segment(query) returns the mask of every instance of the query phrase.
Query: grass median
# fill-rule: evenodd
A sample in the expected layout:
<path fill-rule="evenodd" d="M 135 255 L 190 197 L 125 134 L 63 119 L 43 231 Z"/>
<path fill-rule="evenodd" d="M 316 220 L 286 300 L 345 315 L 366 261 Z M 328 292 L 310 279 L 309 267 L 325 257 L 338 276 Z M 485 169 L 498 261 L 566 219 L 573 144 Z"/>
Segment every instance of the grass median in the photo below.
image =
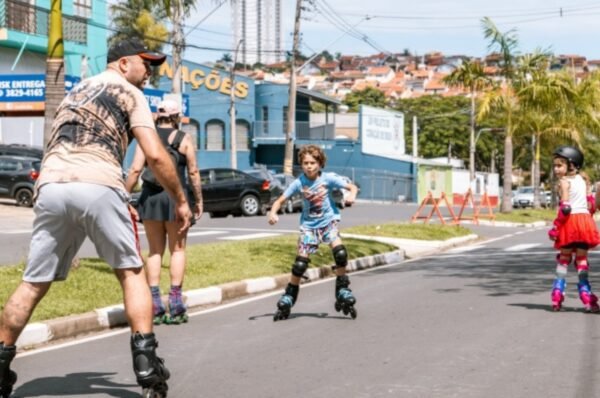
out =
<path fill-rule="evenodd" d="M 184 285 L 184 290 L 196 289 L 246 279 L 289 273 L 296 254 L 297 235 L 289 235 L 259 240 L 202 244 L 188 246 L 187 252 L 188 260 Z M 67 281 L 54 283 L 47 295 L 38 306 L 31 320 L 35 322 L 70 315 L 88 312 L 94 309 L 122 303 L 122 296 L 120 288 L 111 268 L 103 260 L 92 258 L 81 258 L 78 266 L 72 269 Z M 380 225 L 348 228 L 341 232 L 378 236 L 400 237 L 410 239 L 441 240 L 469 234 L 469 230 L 463 227 L 413 224 L 384 224 Z M 388 252 L 397 249 L 393 246 L 373 241 L 345 238 L 344 243 L 348 249 L 350 259 Z M 14 266 L 0 267 L 0 303 L 4 303 L 21 280 L 24 264 Z M 334 264 L 330 249 L 326 245 L 322 245 L 317 253 L 311 256 L 311 268 Z M 161 278 L 161 290 L 167 293 L 169 284 L 168 254 L 164 260 Z"/>
<path fill-rule="evenodd" d="M 499 212 L 495 214 L 496 218 L 495 217 L 496 221 L 512 222 L 519 223 L 530 223 L 538 221 L 551 221 L 555 219 L 556 215 L 556 209 L 546 208 L 548 209 L 514 209 L 508 213 L 503 213 Z"/>

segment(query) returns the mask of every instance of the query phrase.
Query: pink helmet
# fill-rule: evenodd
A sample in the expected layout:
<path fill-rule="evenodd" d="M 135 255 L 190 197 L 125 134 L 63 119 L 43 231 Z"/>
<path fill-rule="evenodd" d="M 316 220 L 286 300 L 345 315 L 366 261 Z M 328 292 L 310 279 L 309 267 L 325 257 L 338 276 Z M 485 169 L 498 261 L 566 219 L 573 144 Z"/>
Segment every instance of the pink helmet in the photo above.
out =
<path fill-rule="evenodd" d="M 181 108 L 179 104 L 173 100 L 167 99 L 160 102 L 157 108 L 159 117 L 168 117 L 174 115 L 181 115 Z"/>

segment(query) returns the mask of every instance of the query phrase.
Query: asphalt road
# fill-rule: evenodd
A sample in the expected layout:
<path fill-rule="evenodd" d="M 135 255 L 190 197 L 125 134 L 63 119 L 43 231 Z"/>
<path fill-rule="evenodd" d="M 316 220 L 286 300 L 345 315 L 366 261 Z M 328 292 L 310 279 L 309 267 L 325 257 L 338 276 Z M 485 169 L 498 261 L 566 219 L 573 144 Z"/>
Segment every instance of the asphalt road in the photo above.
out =
<path fill-rule="evenodd" d="M 565 311 L 558 313 L 550 311 L 550 292 L 554 268 L 554 255 L 543 229 L 496 228 L 488 235 L 495 238 L 432 256 L 352 274 L 352 287 L 358 299 L 358 317 L 355 321 L 336 313 L 333 308 L 333 279 L 304 285 L 290 319 L 273 323 L 272 318 L 279 292 L 217 307 L 194 314 L 187 325 L 161 326 L 156 329 L 160 343 L 159 352 L 172 372 L 169 396 L 183 398 L 209 397 L 286 398 L 358 397 L 487 398 L 528 397 L 559 398 L 600 396 L 600 315 L 583 313 L 576 292 L 576 274 L 569 273 Z M 19 376 L 14 397 L 136 397 L 140 393 L 134 382 L 128 345 L 129 333 L 124 330 L 18 355 L 13 365 Z M 600 287 L 600 278 L 592 270 L 592 285 Z M 600 260 L 597 251 L 591 254 L 591 267 Z"/>

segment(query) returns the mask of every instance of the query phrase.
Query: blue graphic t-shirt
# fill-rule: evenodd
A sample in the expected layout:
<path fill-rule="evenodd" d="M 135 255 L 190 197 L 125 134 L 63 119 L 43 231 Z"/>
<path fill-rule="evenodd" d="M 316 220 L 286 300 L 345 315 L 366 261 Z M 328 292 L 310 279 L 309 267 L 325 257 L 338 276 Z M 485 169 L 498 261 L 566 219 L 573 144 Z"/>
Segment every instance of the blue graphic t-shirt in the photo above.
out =
<path fill-rule="evenodd" d="M 300 221 L 301 226 L 309 229 L 321 228 L 336 220 L 340 220 L 340 213 L 331 196 L 331 191 L 336 188 L 342 188 L 346 186 L 346 182 L 335 174 L 323 172 L 320 176 L 313 180 L 308 179 L 304 174 L 300 175 L 284 192 L 284 196 L 288 198 L 298 192 L 302 194 L 303 198 L 303 210 L 301 214 Z"/>

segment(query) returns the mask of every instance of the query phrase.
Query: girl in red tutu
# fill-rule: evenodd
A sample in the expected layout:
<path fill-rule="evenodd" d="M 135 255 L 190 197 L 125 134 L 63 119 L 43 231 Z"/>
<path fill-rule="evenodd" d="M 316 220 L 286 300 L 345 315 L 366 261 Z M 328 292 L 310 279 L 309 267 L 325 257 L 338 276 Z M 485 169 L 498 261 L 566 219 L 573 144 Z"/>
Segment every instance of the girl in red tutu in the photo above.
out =
<path fill-rule="evenodd" d="M 553 152 L 553 171 L 559 180 L 558 191 L 560 199 L 558 212 L 552 228 L 549 232 L 550 239 L 554 241 L 554 247 L 560 251 L 557 257 L 556 277 L 551 294 L 553 310 L 559 311 L 562 305 L 566 283 L 567 268 L 574 256 L 574 264 L 577 271 L 579 280 L 578 287 L 579 296 L 587 312 L 600 312 L 597 296 L 592 293 L 588 277 L 589 265 L 587 258 L 588 250 L 600 244 L 600 237 L 595 223 L 591 215 L 595 211 L 593 199 L 589 193 L 587 181 L 578 173 L 583 164 L 584 157 L 580 150 L 571 146 L 561 146 Z"/>

